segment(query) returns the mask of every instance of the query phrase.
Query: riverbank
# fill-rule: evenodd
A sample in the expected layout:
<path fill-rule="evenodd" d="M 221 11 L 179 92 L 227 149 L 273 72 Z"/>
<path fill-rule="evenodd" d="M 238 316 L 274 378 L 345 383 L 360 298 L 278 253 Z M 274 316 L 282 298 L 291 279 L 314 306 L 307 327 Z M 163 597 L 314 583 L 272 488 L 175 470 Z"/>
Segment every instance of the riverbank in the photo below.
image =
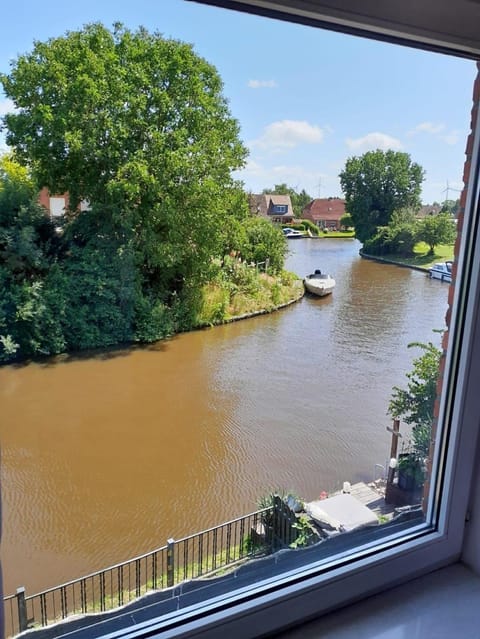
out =
<path fill-rule="evenodd" d="M 363 258 L 372 260 L 378 262 L 404 267 L 423 272 L 428 273 L 429 268 L 438 262 L 453 261 L 454 257 L 454 245 L 438 245 L 433 255 L 429 253 L 427 245 L 423 243 L 419 243 L 415 248 L 415 256 L 409 257 L 391 255 L 388 257 L 377 256 L 366 254 L 361 247 L 359 253 Z"/>
<path fill-rule="evenodd" d="M 204 286 L 203 293 L 203 303 L 195 324 L 194 328 L 202 328 L 237 321 L 251 317 L 276 311 L 294 303 L 303 297 L 304 291 L 302 280 L 295 274 L 284 270 L 277 276 L 272 276 L 241 265 L 242 273 L 235 278 L 227 281 L 215 281 Z"/>
<path fill-rule="evenodd" d="M 319 236 L 312 235 L 310 239 L 355 239 L 355 231 L 329 231 L 327 232 L 320 232 Z"/>
<path fill-rule="evenodd" d="M 418 266 L 414 264 L 408 263 L 408 261 L 402 261 L 392 258 L 387 259 L 379 256 L 375 256 L 367 254 L 360 249 L 359 253 L 362 258 L 374 261 L 376 262 L 388 264 L 411 269 L 423 272 L 428 273 L 428 267 Z"/>

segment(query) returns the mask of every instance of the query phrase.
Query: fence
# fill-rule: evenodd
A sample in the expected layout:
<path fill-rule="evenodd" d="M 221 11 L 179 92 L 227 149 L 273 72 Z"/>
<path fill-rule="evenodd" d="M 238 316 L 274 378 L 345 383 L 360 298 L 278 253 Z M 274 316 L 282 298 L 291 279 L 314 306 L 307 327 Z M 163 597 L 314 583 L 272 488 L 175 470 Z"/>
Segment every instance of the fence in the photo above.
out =
<path fill-rule="evenodd" d="M 184 581 L 214 574 L 244 560 L 273 552 L 296 541 L 298 531 L 293 525 L 296 520 L 295 515 L 280 497 L 275 496 L 272 506 L 178 540 L 170 539 L 165 546 L 143 555 L 31 596 L 25 596 L 25 588 L 18 588 L 16 594 L 4 598 L 6 637 L 11 637 L 29 628 L 49 625 L 76 614 L 98 613 L 114 609 L 135 600 L 148 592 L 168 588 Z"/>
<path fill-rule="evenodd" d="M 255 269 L 256 267 L 257 272 L 261 271 L 262 272 L 267 272 L 270 264 L 270 259 L 268 258 L 267 257 L 265 261 L 263 261 L 254 263 Z"/>

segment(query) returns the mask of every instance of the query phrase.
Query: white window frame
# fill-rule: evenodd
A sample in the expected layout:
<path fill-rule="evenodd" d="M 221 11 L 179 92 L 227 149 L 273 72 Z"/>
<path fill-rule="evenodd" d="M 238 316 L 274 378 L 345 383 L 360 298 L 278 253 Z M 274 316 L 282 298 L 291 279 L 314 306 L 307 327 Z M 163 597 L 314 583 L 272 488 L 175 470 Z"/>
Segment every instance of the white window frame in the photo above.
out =
<path fill-rule="evenodd" d="M 52 217 L 62 217 L 65 213 L 65 208 L 66 204 L 65 197 L 59 196 L 49 196 L 49 205 L 50 213 Z"/>
<path fill-rule="evenodd" d="M 135 627 L 107 635 L 112 639 L 154 636 L 179 639 L 189 637 L 215 639 L 256 637 L 304 621 L 457 561 L 462 551 L 478 441 L 480 402 L 477 381 L 480 377 L 480 250 L 479 199 L 479 153 L 480 121 L 476 122 L 461 247 L 458 262 L 458 275 L 455 291 L 448 349 L 448 359 L 444 379 L 451 392 L 444 393 L 440 410 L 440 420 L 445 422 L 445 428 L 438 443 L 433 466 L 433 476 L 440 469 L 440 453 L 445 454 L 441 480 L 436 485 L 434 499 L 430 499 L 429 516 L 436 512 L 434 528 L 420 533 L 421 527 L 414 527 L 406 532 L 401 544 L 395 544 L 387 538 L 375 544 L 375 551 L 355 550 L 343 564 L 333 557 L 327 572 L 325 563 L 314 563 L 246 588 L 240 589 L 172 614 L 140 624 Z M 444 441 L 448 434 L 448 447 Z"/>

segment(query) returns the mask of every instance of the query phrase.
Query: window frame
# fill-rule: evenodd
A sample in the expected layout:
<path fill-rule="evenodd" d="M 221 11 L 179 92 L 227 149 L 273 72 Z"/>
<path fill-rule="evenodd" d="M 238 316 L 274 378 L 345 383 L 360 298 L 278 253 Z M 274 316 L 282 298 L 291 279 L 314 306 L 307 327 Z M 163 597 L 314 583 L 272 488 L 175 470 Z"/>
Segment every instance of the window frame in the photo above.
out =
<path fill-rule="evenodd" d="M 480 396 L 476 382 L 480 377 L 480 234 L 479 213 L 480 111 L 472 124 L 474 137 L 460 250 L 456 260 L 459 276 L 453 291 L 453 310 L 448 341 L 448 356 L 444 373 L 444 383 L 439 418 L 444 424 L 433 462 L 432 474 L 439 477 L 429 501 L 427 516 L 436 522 L 428 532 L 417 527 L 405 532 L 405 541 L 392 545 L 388 539 L 376 544 L 375 551 L 362 554 L 353 551 L 349 560 L 341 564 L 333 557 L 328 572 L 323 565 L 314 563 L 246 588 L 239 589 L 171 614 L 107 635 L 112 639 L 140 637 L 185 638 L 189 637 L 214 639 L 228 636 L 245 638 L 265 635 L 307 620 L 455 562 L 460 558 L 464 542 L 465 528 L 479 437 Z"/>

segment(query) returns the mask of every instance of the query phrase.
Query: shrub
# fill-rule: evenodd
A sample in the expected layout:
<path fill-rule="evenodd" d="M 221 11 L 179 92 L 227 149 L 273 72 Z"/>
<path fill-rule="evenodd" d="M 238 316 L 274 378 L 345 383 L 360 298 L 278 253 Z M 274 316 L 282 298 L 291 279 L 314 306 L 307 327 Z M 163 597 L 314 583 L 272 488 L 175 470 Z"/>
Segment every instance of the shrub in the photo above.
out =
<path fill-rule="evenodd" d="M 310 231 L 313 235 L 318 236 L 320 232 L 320 230 L 318 226 L 310 220 L 307 219 L 303 220 L 302 225 L 305 231 Z"/>

